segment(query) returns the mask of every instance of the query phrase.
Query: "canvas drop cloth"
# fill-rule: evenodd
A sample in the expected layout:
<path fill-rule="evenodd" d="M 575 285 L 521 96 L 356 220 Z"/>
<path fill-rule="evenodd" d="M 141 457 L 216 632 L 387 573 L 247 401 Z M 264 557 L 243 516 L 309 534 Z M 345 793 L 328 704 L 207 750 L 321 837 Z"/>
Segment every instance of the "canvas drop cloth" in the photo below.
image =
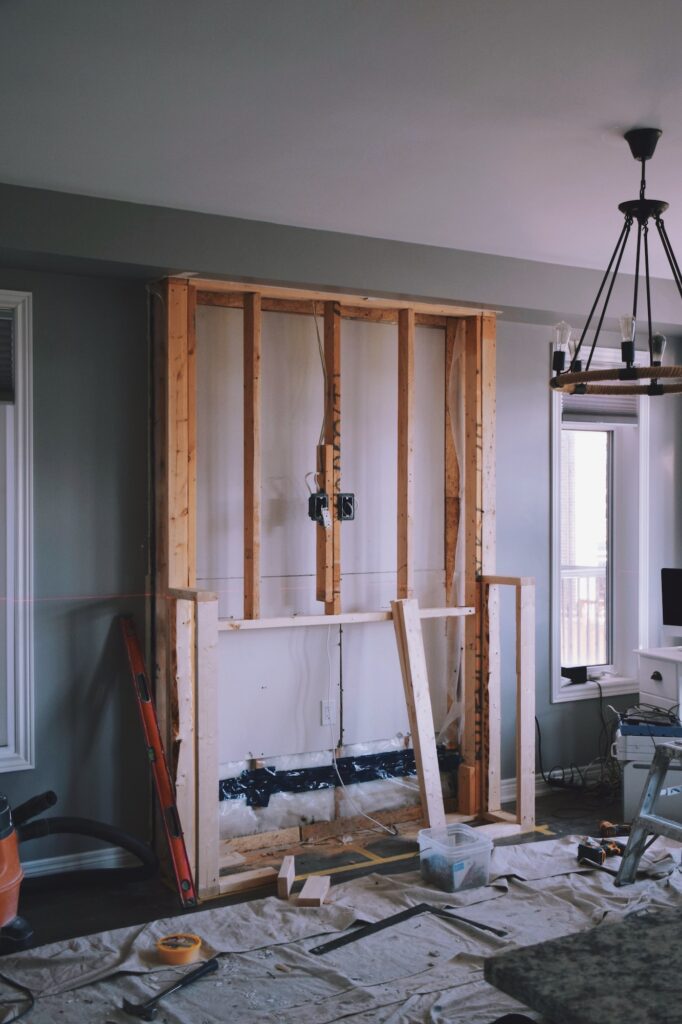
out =
<path fill-rule="evenodd" d="M 206 957 L 220 953 L 220 971 L 160 1005 L 159 1024 L 201 1024 L 223 1020 L 235 1024 L 325 1024 L 340 1020 L 350 1023 L 415 1024 L 419 1023 L 486 1024 L 519 1005 L 482 981 L 482 960 L 498 951 L 557 937 L 622 918 L 629 913 L 655 913 L 658 908 L 682 907 L 682 880 L 679 845 L 659 838 L 649 852 L 647 862 L 653 876 L 617 890 L 610 875 L 578 868 L 575 837 L 494 850 L 490 886 L 449 895 L 424 885 L 417 873 L 396 876 L 371 875 L 332 888 L 333 903 L 321 909 L 301 909 L 273 897 L 227 908 L 219 908 L 48 946 L 0 961 L 0 974 L 29 987 L 39 997 L 29 1020 L 36 1023 L 61 1021 L 88 1024 L 131 1021 L 120 1009 L 123 997 L 141 1002 L 167 985 L 182 972 L 153 965 L 154 942 L 161 935 L 190 928 L 202 936 Z M 308 950 L 356 921 L 376 921 L 420 902 L 457 907 L 461 916 L 507 930 L 505 939 L 426 914 L 376 936 L 370 936 L 324 956 L 313 956 Z M 8 989 L 0 998 L 12 997 Z"/>

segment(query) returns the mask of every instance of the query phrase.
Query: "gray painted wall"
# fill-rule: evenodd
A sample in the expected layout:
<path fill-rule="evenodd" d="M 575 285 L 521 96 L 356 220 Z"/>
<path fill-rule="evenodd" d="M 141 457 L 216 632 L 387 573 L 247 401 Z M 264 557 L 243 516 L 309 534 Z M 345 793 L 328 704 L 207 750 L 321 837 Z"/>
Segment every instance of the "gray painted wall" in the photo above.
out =
<path fill-rule="evenodd" d="M 123 826 L 140 835 L 148 836 L 148 774 L 136 709 L 122 655 L 115 616 L 132 612 L 142 634 L 147 550 L 147 362 L 145 290 L 141 283 L 23 271 L 0 270 L 0 288 L 33 292 L 34 313 L 34 471 L 36 769 L 0 776 L 0 787 L 14 804 L 48 788 L 57 791 L 60 800 L 53 813 L 92 817 Z M 21 853 L 26 858 L 39 858 L 85 845 L 65 839 L 30 842 Z"/>
<path fill-rule="evenodd" d="M 15 802 L 47 786 L 59 790 L 63 811 L 103 817 L 144 833 L 146 825 L 146 771 L 112 620 L 121 611 L 134 610 L 142 623 L 146 556 L 146 358 L 143 280 L 168 271 L 198 271 L 208 274 L 469 301 L 501 310 L 498 389 L 498 571 L 534 575 L 538 584 L 537 656 L 538 708 L 548 762 L 587 761 L 594 755 L 598 730 L 597 702 L 549 706 L 549 393 L 546 382 L 548 326 L 562 316 L 578 324 L 598 288 L 599 273 L 513 259 L 224 218 L 0 185 L 0 265 L 27 268 L 0 272 L 0 287 L 32 290 L 35 296 L 36 516 L 37 771 L 10 775 L 0 781 Z M 680 564 L 679 451 L 682 399 L 665 399 L 653 409 L 652 526 L 658 529 L 652 573 L 663 564 Z M 654 282 L 658 326 L 679 335 L 680 303 L 671 281 Z M 628 306 L 623 293 L 614 295 L 614 312 Z M 511 774 L 509 725 L 505 774 Z M 73 268 L 92 276 L 65 276 Z"/>
<path fill-rule="evenodd" d="M 497 568 L 499 573 L 533 575 L 536 579 L 536 623 L 537 715 L 542 732 L 545 771 L 555 764 L 568 765 L 572 760 L 581 766 L 596 758 L 600 725 L 598 700 L 552 705 L 550 668 L 551 460 L 551 395 L 547 385 L 551 326 L 500 322 L 498 330 L 497 369 Z M 650 429 L 650 645 L 658 646 L 661 621 L 660 567 L 682 564 L 682 534 L 679 505 L 680 456 L 679 439 L 682 435 L 682 401 L 673 396 L 652 401 Z M 504 707 L 511 709 L 515 680 L 513 671 L 514 637 L 511 607 L 503 606 Z M 514 775 L 513 714 L 504 716 L 504 777 Z M 620 709 L 633 702 L 629 697 L 616 697 L 605 700 Z M 637 648 L 638 637 L 632 636 L 632 648 Z"/>

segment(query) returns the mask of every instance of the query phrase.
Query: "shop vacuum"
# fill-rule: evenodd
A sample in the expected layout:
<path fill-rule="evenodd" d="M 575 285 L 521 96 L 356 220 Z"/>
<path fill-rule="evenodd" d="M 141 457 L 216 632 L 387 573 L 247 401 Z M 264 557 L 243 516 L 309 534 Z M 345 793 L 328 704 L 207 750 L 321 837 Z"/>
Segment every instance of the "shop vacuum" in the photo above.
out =
<path fill-rule="evenodd" d="M 154 852 L 145 844 L 124 832 L 102 822 L 76 817 L 59 817 L 43 818 L 37 817 L 58 802 L 55 792 L 48 791 L 30 799 L 13 810 L 6 795 L 0 794 L 0 956 L 24 949 L 31 944 L 34 933 L 29 923 L 18 914 L 20 888 L 23 877 L 19 852 L 19 843 L 58 834 L 82 835 L 100 840 L 133 854 L 142 864 L 138 867 L 75 871 L 48 876 L 47 881 L 51 884 L 55 882 L 101 880 L 106 877 L 127 881 L 134 881 L 150 877 L 158 871 L 158 860 Z"/>

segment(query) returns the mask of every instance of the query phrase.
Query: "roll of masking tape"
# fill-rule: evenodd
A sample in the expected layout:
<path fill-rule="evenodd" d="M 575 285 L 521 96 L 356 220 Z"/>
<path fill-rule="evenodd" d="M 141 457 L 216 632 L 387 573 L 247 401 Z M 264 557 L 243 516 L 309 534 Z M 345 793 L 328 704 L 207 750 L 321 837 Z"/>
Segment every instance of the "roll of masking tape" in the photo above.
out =
<path fill-rule="evenodd" d="M 164 963 L 171 965 L 183 965 L 195 962 L 199 957 L 202 939 L 198 936 L 190 933 L 178 933 L 163 937 L 157 941 L 157 949 L 160 960 Z"/>

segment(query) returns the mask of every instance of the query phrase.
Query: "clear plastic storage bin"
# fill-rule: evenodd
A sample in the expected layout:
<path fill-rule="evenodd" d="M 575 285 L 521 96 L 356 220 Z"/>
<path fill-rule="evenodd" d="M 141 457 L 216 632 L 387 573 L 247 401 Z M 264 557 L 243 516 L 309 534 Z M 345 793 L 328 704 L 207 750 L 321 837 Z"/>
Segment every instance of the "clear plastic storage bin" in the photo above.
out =
<path fill-rule="evenodd" d="M 474 829 L 464 824 L 452 824 L 442 828 L 423 829 L 418 833 L 421 873 L 424 880 L 447 892 L 487 885 L 489 881 L 490 859 L 493 843 Z"/>

